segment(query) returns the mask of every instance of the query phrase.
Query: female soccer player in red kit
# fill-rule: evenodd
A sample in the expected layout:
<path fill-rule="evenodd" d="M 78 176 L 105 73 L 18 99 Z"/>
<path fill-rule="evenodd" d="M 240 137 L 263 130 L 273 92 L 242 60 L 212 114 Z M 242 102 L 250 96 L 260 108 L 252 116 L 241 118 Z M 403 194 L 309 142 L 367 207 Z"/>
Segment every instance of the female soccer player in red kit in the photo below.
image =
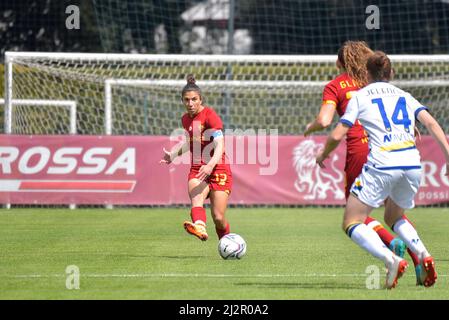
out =
<path fill-rule="evenodd" d="M 186 132 L 186 141 L 183 145 L 174 147 L 171 151 L 164 150 L 164 156 L 160 162 L 168 164 L 188 150 L 191 152 L 191 167 L 188 177 L 188 190 L 191 203 L 191 221 L 184 221 L 184 229 L 204 242 L 209 238 L 206 229 L 206 212 L 203 206 L 206 199 L 210 199 L 212 217 L 214 222 L 217 235 L 219 239 L 230 232 L 230 227 L 225 215 L 226 208 L 232 185 L 232 175 L 229 163 L 227 163 L 224 149 L 224 137 L 222 120 L 213 109 L 203 104 L 203 98 L 193 76 L 189 75 L 185 86 L 182 91 L 182 101 L 187 111 L 182 118 L 182 125 Z"/>
<path fill-rule="evenodd" d="M 374 53 L 364 41 L 346 41 L 338 51 L 337 66 L 342 73 L 327 84 L 323 92 L 323 103 L 316 119 L 307 125 L 303 136 L 307 136 L 316 131 L 322 130 L 328 127 L 332 122 L 335 112 L 341 117 L 345 112 L 348 103 L 351 98 L 353 93 L 363 87 L 367 84 L 367 73 L 366 64 L 368 57 Z M 346 179 L 345 192 L 346 200 L 349 196 L 349 191 L 357 176 L 361 173 L 363 166 L 366 162 L 369 151 L 368 146 L 368 137 L 362 125 L 357 121 L 354 125 L 348 132 L 346 141 L 347 147 L 346 158 L 346 162 L 344 170 Z M 390 232 L 385 229 L 381 223 L 371 217 L 367 217 L 365 224 L 371 227 L 375 230 L 386 245 L 399 256 L 404 256 L 405 250 L 405 245 L 402 240 L 393 236 Z M 417 276 L 417 284 L 422 286 L 419 275 L 421 271 L 416 268 L 420 268 L 419 259 L 414 253 L 407 249 L 412 259 L 415 266 Z"/>

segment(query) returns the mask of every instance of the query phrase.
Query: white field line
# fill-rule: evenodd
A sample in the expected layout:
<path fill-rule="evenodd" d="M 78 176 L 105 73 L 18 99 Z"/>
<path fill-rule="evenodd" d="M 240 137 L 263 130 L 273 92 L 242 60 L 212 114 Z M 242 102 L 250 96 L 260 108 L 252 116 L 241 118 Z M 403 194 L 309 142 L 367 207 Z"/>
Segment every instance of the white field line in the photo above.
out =
<path fill-rule="evenodd" d="M 207 278 L 309 278 L 324 278 L 355 277 L 367 277 L 367 274 L 359 273 L 361 274 L 329 274 L 319 273 L 297 274 L 256 274 L 252 275 L 248 274 L 207 274 L 173 273 L 153 273 L 131 274 L 99 274 L 85 273 L 87 274 L 80 273 L 80 277 L 93 278 L 182 278 L 186 277 Z M 12 275 L 7 277 L 18 278 L 64 278 L 68 276 L 65 274 L 25 274 L 23 275 Z M 438 274 L 439 277 L 448 277 L 449 275 L 443 274 Z"/>

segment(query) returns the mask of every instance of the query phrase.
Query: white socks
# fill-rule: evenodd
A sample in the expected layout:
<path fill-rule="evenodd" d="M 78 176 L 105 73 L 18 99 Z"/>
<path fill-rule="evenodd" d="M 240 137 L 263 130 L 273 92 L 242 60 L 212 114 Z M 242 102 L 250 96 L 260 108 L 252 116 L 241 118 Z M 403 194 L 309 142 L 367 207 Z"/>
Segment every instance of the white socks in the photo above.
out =
<path fill-rule="evenodd" d="M 348 233 L 350 233 L 350 238 L 361 247 L 377 258 L 381 259 L 383 261 L 387 264 L 392 264 L 393 255 L 392 251 L 384 244 L 376 232 L 365 224 L 361 223 L 352 227 L 352 230 Z"/>
<path fill-rule="evenodd" d="M 430 255 L 422 242 L 419 237 L 415 228 L 411 224 L 410 222 L 405 219 L 401 218 L 393 225 L 393 231 L 398 234 L 400 238 L 404 241 L 406 245 L 411 251 L 417 255 L 420 260 Z"/>

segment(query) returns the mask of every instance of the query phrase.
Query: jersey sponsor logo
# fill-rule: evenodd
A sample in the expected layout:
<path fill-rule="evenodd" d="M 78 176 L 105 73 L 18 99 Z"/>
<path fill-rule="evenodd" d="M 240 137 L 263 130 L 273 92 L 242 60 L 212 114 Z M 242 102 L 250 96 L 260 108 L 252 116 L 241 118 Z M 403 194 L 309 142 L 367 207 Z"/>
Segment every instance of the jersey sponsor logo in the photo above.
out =
<path fill-rule="evenodd" d="M 343 182 L 344 175 L 340 170 L 336 168 L 336 163 L 338 159 L 338 155 L 334 154 L 330 161 L 329 170 L 322 170 L 316 163 L 316 156 L 323 147 L 323 143 L 317 143 L 311 140 L 305 140 L 297 145 L 293 151 L 293 164 L 297 174 L 297 178 L 295 181 L 294 186 L 297 191 L 302 194 L 305 200 L 328 199 L 329 194 L 336 200 L 340 200 L 344 199 L 344 193 L 339 184 Z"/>
<path fill-rule="evenodd" d="M 394 134 L 388 133 L 390 134 L 385 134 L 384 137 L 383 141 L 384 143 L 389 142 L 400 142 L 404 141 L 409 142 L 414 142 L 411 140 L 414 140 L 413 135 L 409 133 L 398 133 Z"/>

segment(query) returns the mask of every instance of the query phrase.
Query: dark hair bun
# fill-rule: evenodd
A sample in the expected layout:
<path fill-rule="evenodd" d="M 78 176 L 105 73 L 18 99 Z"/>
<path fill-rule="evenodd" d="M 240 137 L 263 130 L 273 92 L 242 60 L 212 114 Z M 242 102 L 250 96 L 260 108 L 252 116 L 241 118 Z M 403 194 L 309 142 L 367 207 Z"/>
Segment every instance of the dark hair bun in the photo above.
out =
<path fill-rule="evenodd" d="M 190 84 L 195 85 L 196 81 L 193 75 L 191 74 L 190 73 L 187 77 L 187 84 Z"/>

